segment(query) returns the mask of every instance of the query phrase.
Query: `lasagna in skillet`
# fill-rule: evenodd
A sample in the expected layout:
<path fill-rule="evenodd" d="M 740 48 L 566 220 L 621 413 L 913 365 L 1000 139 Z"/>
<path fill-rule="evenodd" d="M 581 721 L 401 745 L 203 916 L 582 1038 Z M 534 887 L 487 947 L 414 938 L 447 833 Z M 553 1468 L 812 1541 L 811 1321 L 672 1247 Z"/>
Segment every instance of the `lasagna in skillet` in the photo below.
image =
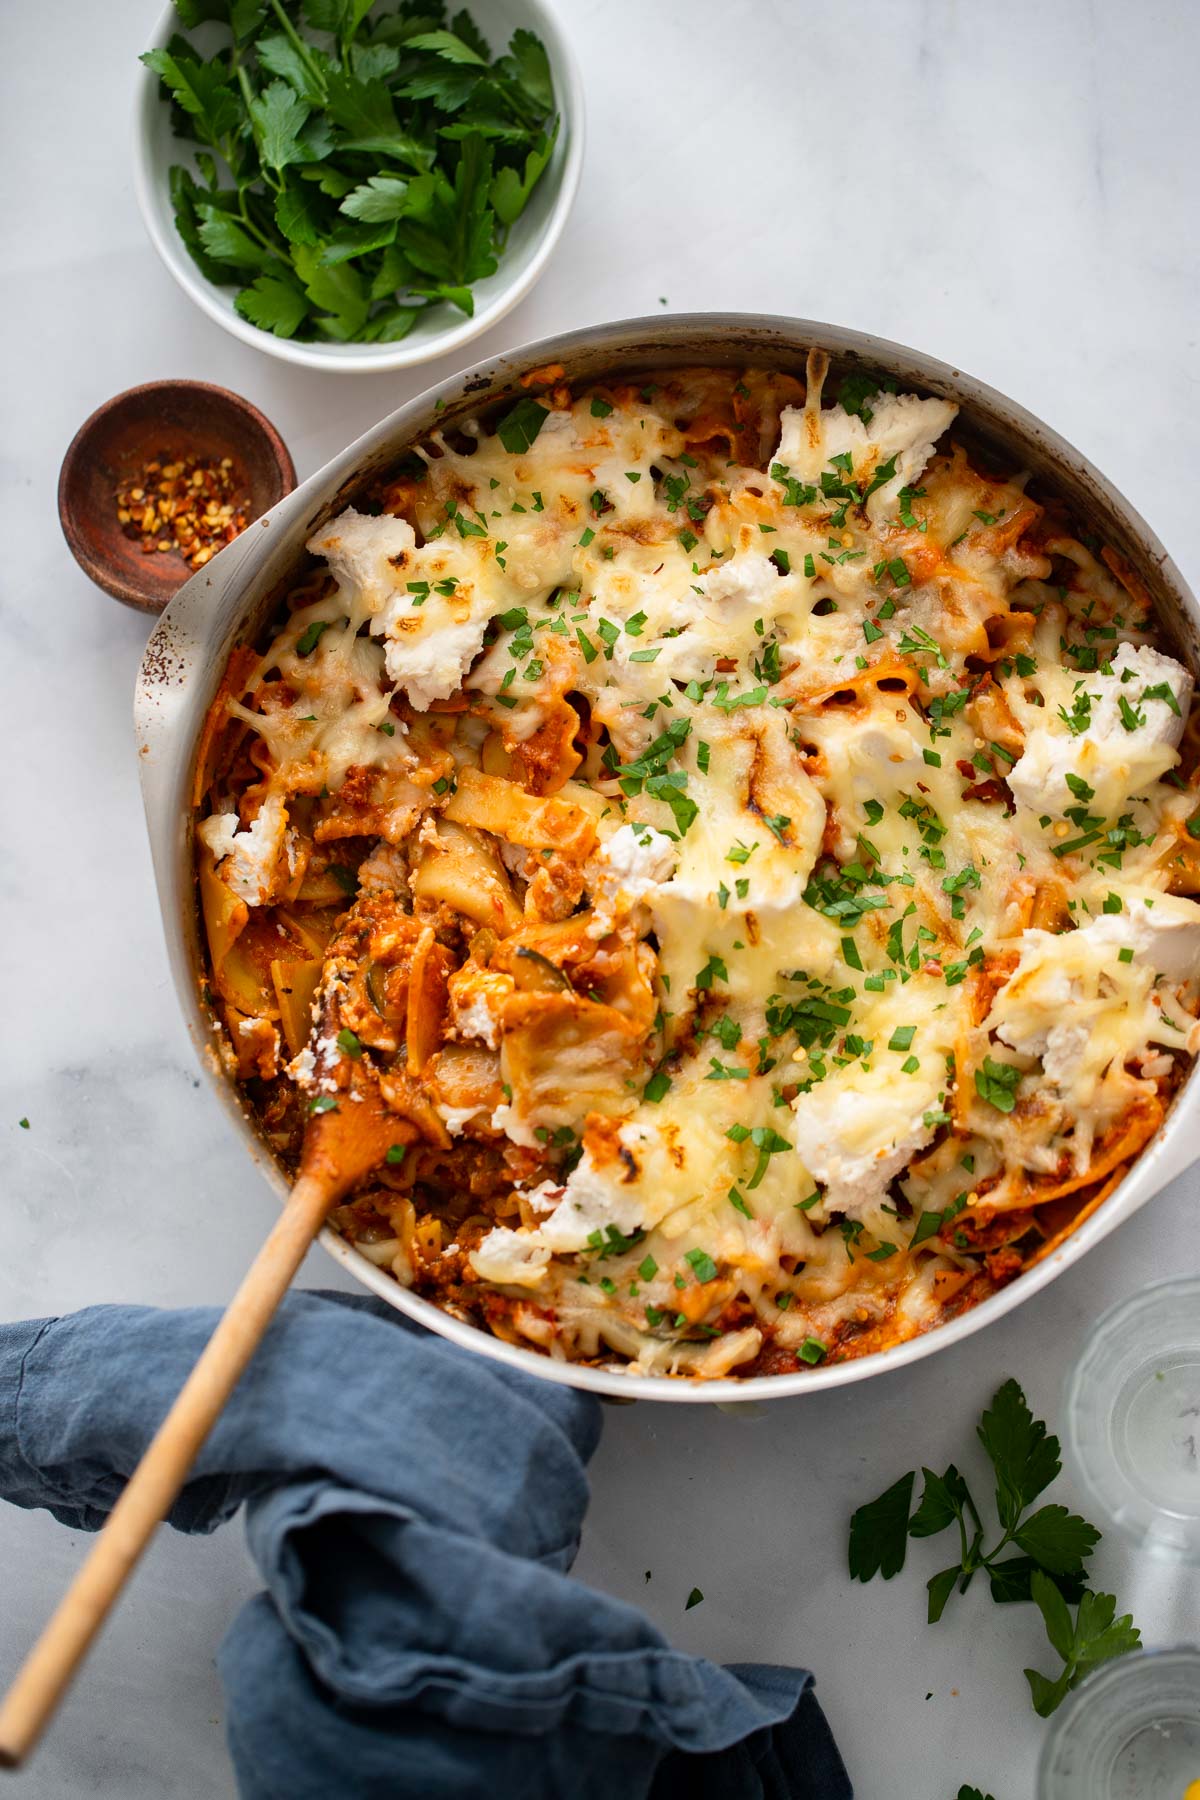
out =
<path fill-rule="evenodd" d="M 1200 1044 L 1200 805 L 1190 672 L 1166 650 L 1138 575 L 1017 470 L 995 468 L 955 439 L 955 405 L 849 377 L 833 396 L 825 357 L 812 353 L 803 378 L 764 370 L 686 369 L 576 386 L 546 368 L 496 416 L 430 432 L 389 480 L 310 538 L 311 568 L 258 643 L 235 649 L 210 715 L 197 768 L 196 863 L 222 1051 L 279 1159 L 294 1168 L 309 1114 L 346 1104 L 346 1069 L 370 1069 L 404 1139 L 334 1212 L 333 1223 L 369 1259 L 457 1316 L 553 1357 L 698 1378 L 774 1373 L 875 1352 L 939 1325 L 1018 1276 L 1103 1203 L 1152 1136 Z"/>

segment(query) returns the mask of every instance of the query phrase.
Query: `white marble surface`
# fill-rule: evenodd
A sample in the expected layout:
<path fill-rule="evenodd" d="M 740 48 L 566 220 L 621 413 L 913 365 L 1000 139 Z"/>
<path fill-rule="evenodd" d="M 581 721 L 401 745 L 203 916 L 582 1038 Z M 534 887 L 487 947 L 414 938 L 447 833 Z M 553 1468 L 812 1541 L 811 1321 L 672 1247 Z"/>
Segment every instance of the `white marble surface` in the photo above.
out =
<path fill-rule="evenodd" d="M 582 55 L 590 104 L 588 160 L 576 212 L 542 285 L 479 349 L 658 307 L 789 311 L 879 331 L 955 361 L 1036 409 L 1095 458 L 1152 522 L 1197 585 L 1195 497 L 1200 488 L 1196 83 L 1200 14 L 1187 0 L 1008 0 L 863 0 L 851 9 L 755 0 L 563 0 Z M 2 715 L 9 754 L 0 860 L 6 958 L 2 1316 L 44 1315 L 100 1300 L 184 1303 L 226 1297 L 269 1219 L 271 1202 L 197 1076 L 168 982 L 137 792 L 129 702 L 146 623 L 91 589 L 62 544 L 53 507 L 58 460 L 78 422 L 109 393 L 152 376 L 193 375 L 228 384 L 259 403 L 287 436 L 302 476 L 424 381 L 422 376 L 342 378 L 295 371 L 232 341 L 183 300 L 148 248 L 129 187 L 133 62 L 155 18 L 152 3 L 23 8 L 4 6 L 0 118 L 7 145 L 3 309 Z M 1155 1276 L 1197 1268 L 1198 1175 L 1182 1179 L 1060 1283 L 958 1352 L 838 1393 L 774 1405 L 757 1421 L 642 1405 L 610 1413 L 579 1574 L 648 1608 L 679 1645 L 717 1657 L 810 1663 L 862 1800 L 950 1800 L 966 1780 L 1004 1800 L 1028 1800 L 1040 1737 L 1019 1670 L 1047 1653 L 1030 1609 L 996 1609 L 975 1591 L 936 1629 L 924 1626 L 922 1584 L 938 1549 L 919 1546 L 904 1577 L 889 1586 L 851 1587 L 843 1569 L 846 1514 L 913 1462 L 968 1458 L 972 1420 L 1003 1374 L 1015 1374 L 1053 1422 L 1073 1347 L 1097 1310 Z M 33 1800 L 225 1800 L 231 1793 L 212 1656 L 222 1631 L 255 1582 L 236 1527 L 209 1542 L 161 1537 L 35 1764 L 13 1790 Z M 84 1548 L 45 1516 L 0 1512 L 0 1678 L 12 1669 Z M 1150 1642 L 1196 1635 L 1200 1576 L 1149 1565 L 1108 1539 L 1095 1574 L 1132 1606 Z M 314 1255 L 304 1280 L 332 1284 L 333 1265 Z M 706 1602 L 684 1616 L 693 1583 Z"/>

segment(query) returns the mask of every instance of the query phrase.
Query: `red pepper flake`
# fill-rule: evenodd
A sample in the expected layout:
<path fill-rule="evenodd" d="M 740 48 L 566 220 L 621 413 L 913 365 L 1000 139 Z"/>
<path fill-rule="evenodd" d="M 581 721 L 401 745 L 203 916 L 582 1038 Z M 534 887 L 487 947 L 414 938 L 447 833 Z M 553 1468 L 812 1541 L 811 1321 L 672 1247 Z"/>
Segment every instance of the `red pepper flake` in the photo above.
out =
<path fill-rule="evenodd" d="M 145 463 L 139 475 L 118 487 L 115 500 L 118 519 L 127 538 L 140 542 L 141 554 L 178 552 L 194 570 L 203 566 L 249 524 L 249 498 L 231 457 L 207 462 L 195 456 L 171 457 L 164 451 Z"/>

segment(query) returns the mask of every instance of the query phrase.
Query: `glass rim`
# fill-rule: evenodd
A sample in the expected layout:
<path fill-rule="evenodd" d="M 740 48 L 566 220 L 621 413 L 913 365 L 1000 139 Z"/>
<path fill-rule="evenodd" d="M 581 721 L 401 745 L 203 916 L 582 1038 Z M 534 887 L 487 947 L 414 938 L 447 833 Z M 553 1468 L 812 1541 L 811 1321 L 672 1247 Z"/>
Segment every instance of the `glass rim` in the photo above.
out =
<path fill-rule="evenodd" d="M 1175 1663 L 1200 1666 L 1200 1641 L 1164 1646 L 1143 1646 L 1099 1665 L 1068 1693 L 1061 1706 L 1049 1720 L 1039 1755 L 1036 1774 L 1038 1800 L 1046 1800 L 1049 1791 L 1043 1785 L 1053 1772 L 1052 1763 L 1083 1710 L 1126 1677 L 1131 1664 L 1140 1667 L 1150 1664 L 1164 1671 Z M 1200 1713 L 1200 1693 L 1198 1693 L 1198 1713 Z"/>
<path fill-rule="evenodd" d="M 1104 1328 L 1110 1326 L 1120 1315 L 1140 1311 L 1146 1303 L 1172 1292 L 1185 1293 L 1192 1290 L 1200 1295 L 1200 1270 L 1190 1275 L 1174 1275 L 1154 1280 L 1140 1287 L 1134 1293 L 1115 1302 L 1090 1322 L 1087 1328 L 1086 1342 L 1090 1343 Z M 1073 1387 L 1075 1373 L 1083 1357 L 1078 1357 L 1068 1381 L 1068 1388 Z"/>
<path fill-rule="evenodd" d="M 1129 1327 L 1169 1309 L 1196 1302 L 1200 1321 L 1200 1273 L 1171 1276 L 1148 1284 L 1120 1300 L 1090 1322 L 1063 1381 L 1063 1441 L 1070 1467 L 1109 1525 L 1126 1540 L 1157 1560 L 1200 1563 L 1200 1517 L 1190 1507 L 1178 1511 L 1166 1494 L 1158 1501 L 1129 1476 L 1112 1441 L 1120 1395 L 1145 1367 L 1173 1353 L 1151 1330 L 1130 1333 Z M 1191 1340 L 1190 1330 L 1180 1346 L 1187 1351 Z M 1104 1383 L 1111 1379 L 1119 1383 L 1109 1392 Z M 1200 1348 L 1200 1325 L 1195 1340 Z"/>

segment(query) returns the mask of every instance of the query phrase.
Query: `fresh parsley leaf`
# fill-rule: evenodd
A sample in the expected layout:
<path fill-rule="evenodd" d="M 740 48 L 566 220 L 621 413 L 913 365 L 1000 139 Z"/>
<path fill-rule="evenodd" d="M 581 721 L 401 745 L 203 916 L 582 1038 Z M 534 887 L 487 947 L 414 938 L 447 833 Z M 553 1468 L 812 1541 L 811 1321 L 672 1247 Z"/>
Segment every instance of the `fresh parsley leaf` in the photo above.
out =
<path fill-rule="evenodd" d="M 456 33 L 446 30 L 435 30 L 408 38 L 407 47 L 412 50 L 431 50 L 449 62 L 483 67 L 488 60 Z"/>
<path fill-rule="evenodd" d="M 278 260 L 258 242 L 231 216 L 215 206 L 201 203 L 197 207 L 199 237 L 205 253 L 215 261 L 243 269 L 264 271 L 279 267 Z"/>
<path fill-rule="evenodd" d="M 915 1473 L 911 1471 L 901 1477 L 875 1500 L 857 1509 L 851 1517 L 848 1556 L 850 1577 L 866 1583 L 879 1573 L 886 1580 L 896 1576 L 904 1566 L 909 1528 L 909 1518 Z"/>
<path fill-rule="evenodd" d="M 1046 1505 L 1022 1522 L 1013 1533 L 1013 1541 L 1048 1574 L 1078 1574 L 1100 1538 L 1100 1532 L 1081 1517 L 1072 1514 L 1062 1505 Z"/>
<path fill-rule="evenodd" d="M 508 165 L 501 167 L 493 177 L 490 189 L 491 204 L 502 225 L 508 227 L 514 223 L 526 206 L 534 188 L 548 165 L 553 154 L 559 131 L 559 121 L 556 117 L 550 134 L 539 132 L 526 155 L 522 173 Z"/>
<path fill-rule="evenodd" d="M 1033 1418 L 1020 1386 L 1011 1378 L 997 1391 L 988 1410 L 983 1415 L 976 1432 L 996 1472 L 996 1511 L 1005 1530 L 1014 1527 L 1021 1512 L 1053 1482 L 1061 1468 L 1059 1439 L 1048 1433 L 1044 1423 Z"/>
<path fill-rule="evenodd" d="M 989 1580 L 992 1599 L 999 1604 L 1024 1603 L 1032 1600 L 1030 1581 L 1032 1573 L 1038 1566 L 1030 1556 L 1016 1556 L 989 1563 Z M 1086 1581 L 1083 1574 L 1051 1575 L 1066 1600 L 1074 1605 L 1086 1590 Z"/>
<path fill-rule="evenodd" d="M 927 1581 L 927 1623 L 937 1623 L 941 1618 L 952 1593 L 962 1574 L 960 1566 L 954 1565 L 940 1571 Z"/>
<path fill-rule="evenodd" d="M 963 1518 L 965 1510 L 975 1511 L 965 1480 L 952 1463 L 940 1478 L 928 1468 L 923 1468 L 924 1486 L 920 1503 L 909 1524 L 909 1534 L 915 1538 L 935 1535 Z"/>
<path fill-rule="evenodd" d="M 497 71 L 507 80 L 515 84 L 535 111 L 542 113 L 549 111 L 553 104 L 553 89 L 549 59 L 544 45 L 533 32 L 523 28 L 515 31 L 510 41 L 507 55 L 496 64 Z"/>
<path fill-rule="evenodd" d="M 251 323 L 285 338 L 291 338 L 310 311 L 310 303 L 306 295 L 286 277 L 261 273 L 249 287 L 240 290 L 234 301 L 236 311 Z"/>
<path fill-rule="evenodd" d="M 310 108 L 285 80 L 275 80 L 247 105 L 262 166 L 279 171 L 292 163 L 310 160 L 306 147 L 300 144 L 299 135 L 310 115 Z"/>
<path fill-rule="evenodd" d="M 410 181 L 394 174 L 376 174 L 358 186 L 341 201 L 340 211 L 355 220 L 370 223 L 380 223 L 400 219 L 410 207 L 409 196 Z"/>
<path fill-rule="evenodd" d="M 339 341 L 347 341 L 357 336 L 365 325 L 370 303 L 358 271 L 348 262 L 329 268 L 323 263 L 319 249 L 295 244 L 292 253 L 292 260 L 309 299 L 318 310 L 317 325 L 329 336 Z"/>
<path fill-rule="evenodd" d="M 196 122 L 199 141 L 216 147 L 239 127 L 241 112 L 239 96 L 229 81 L 229 72 L 222 60 L 202 61 L 183 52 L 189 48 L 183 39 L 173 39 L 171 48 L 154 49 L 143 54 L 139 60 L 158 75 L 174 100 Z"/>
<path fill-rule="evenodd" d="M 324 75 L 328 68 L 328 58 L 314 45 L 305 45 L 299 37 L 291 38 L 281 31 L 263 34 L 256 41 L 255 50 L 259 64 L 269 72 L 284 79 L 310 107 L 323 105 L 326 91 Z"/>
<path fill-rule="evenodd" d="M 288 243 L 300 243 L 313 247 L 321 241 L 323 225 L 311 185 L 305 185 L 301 180 L 290 178 L 274 199 L 274 216 L 276 225 Z"/>
<path fill-rule="evenodd" d="M 1117 1618 L 1115 1596 L 1088 1591 L 1081 1596 L 1074 1619 L 1057 1585 L 1037 1569 L 1031 1576 L 1031 1594 L 1041 1613 L 1050 1644 L 1063 1661 L 1063 1668 L 1056 1677 L 1048 1677 L 1028 1668 L 1024 1670 L 1036 1713 L 1043 1718 L 1049 1716 L 1073 1688 L 1097 1665 L 1141 1647 L 1140 1634 L 1128 1613 Z"/>

